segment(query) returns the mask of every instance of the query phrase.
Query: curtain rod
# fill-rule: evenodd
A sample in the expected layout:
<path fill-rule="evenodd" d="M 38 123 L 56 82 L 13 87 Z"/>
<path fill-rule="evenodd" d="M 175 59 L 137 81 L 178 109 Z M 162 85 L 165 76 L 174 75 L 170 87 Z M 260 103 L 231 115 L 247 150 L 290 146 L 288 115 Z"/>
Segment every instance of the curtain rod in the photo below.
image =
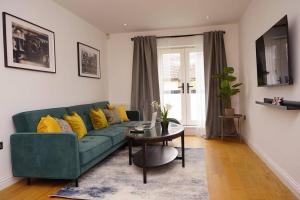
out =
<path fill-rule="evenodd" d="M 182 35 L 177 35 L 163 36 L 158 36 L 156 37 L 157 39 L 170 38 L 184 37 L 188 37 L 195 36 L 204 35 L 204 33 L 200 33 L 196 34 L 192 34 Z M 227 32 L 223 31 L 221 32 L 225 34 Z M 131 41 L 135 40 L 133 39 L 135 38 L 131 38 Z"/>

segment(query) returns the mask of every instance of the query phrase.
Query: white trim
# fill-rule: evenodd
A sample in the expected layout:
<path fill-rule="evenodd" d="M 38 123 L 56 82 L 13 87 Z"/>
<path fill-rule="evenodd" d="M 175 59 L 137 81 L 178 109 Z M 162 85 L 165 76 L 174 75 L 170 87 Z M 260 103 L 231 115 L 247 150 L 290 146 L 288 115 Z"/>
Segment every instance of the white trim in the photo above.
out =
<path fill-rule="evenodd" d="M 183 46 L 176 48 L 175 47 L 171 48 L 167 48 L 166 46 L 158 47 L 158 57 L 159 75 L 160 95 L 161 105 L 168 104 L 175 104 L 179 107 L 178 109 L 179 114 L 182 114 L 178 119 L 178 114 L 171 110 L 171 118 L 173 117 L 179 120 L 183 125 L 190 125 L 194 126 L 199 125 L 204 126 L 204 121 L 205 116 L 198 116 L 201 118 L 198 120 L 192 120 L 191 115 L 190 104 L 192 103 L 191 98 L 191 94 L 186 92 L 182 93 L 180 92 L 178 99 L 181 100 L 177 102 L 177 104 L 173 101 L 167 102 L 164 97 L 165 97 L 164 90 L 166 81 L 167 85 L 170 80 L 166 77 L 167 79 L 164 78 L 165 75 L 164 70 L 164 61 L 163 56 L 167 54 L 178 54 L 180 58 L 180 62 L 178 78 L 180 80 L 179 87 L 183 83 L 185 88 L 187 83 L 190 83 L 190 79 L 189 68 L 190 68 L 189 53 L 201 53 L 199 64 L 200 68 L 198 69 L 203 72 L 203 47 L 200 45 L 195 45 L 192 47 L 187 48 Z M 197 76 L 197 81 L 199 77 L 200 82 L 198 87 L 196 83 L 198 93 L 200 90 L 201 92 L 200 96 L 204 97 L 202 90 L 205 88 L 201 88 L 204 83 L 202 85 L 201 80 L 204 81 L 203 73 L 199 72 L 200 76 Z M 173 85 L 170 87 L 178 89 L 176 85 Z M 202 108 L 200 107 L 200 112 L 204 113 Z M 201 99 L 198 101 L 205 100 L 205 99 L 200 97 Z M 174 117 L 176 115 L 177 117 Z"/>
<path fill-rule="evenodd" d="M 298 199 L 300 199 L 300 184 L 298 183 L 282 168 L 267 155 L 263 150 L 253 143 L 245 138 L 244 139 L 244 140 L 251 150 L 253 150 L 258 156 L 271 170 L 283 183 L 285 185 L 289 188 Z"/>
<path fill-rule="evenodd" d="M 10 186 L 14 184 L 19 181 L 21 180 L 19 178 L 11 177 L 3 177 L 5 178 L 1 178 L 0 181 L 0 190 L 6 189 L 5 188 Z"/>
<path fill-rule="evenodd" d="M 192 136 L 198 136 L 205 135 L 205 128 L 201 128 L 196 126 L 184 126 L 185 130 L 185 135 Z"/>

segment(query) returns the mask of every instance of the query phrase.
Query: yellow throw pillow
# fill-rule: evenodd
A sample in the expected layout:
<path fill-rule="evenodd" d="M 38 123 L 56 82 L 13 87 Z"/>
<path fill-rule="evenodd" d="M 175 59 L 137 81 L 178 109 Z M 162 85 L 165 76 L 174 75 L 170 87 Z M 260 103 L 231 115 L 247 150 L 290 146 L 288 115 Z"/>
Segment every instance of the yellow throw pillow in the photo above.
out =
<path fill-rule="evenodd" d="M 114 106 L 111 104 L 107 104 L 107 109 L 112 110 L 113 110 Z"/>
<path fill-rule="evenodd" d="M 126 109 L 124 105 L 120 105 L 116 107 L 117 110 L 122 121 L 123 122 L 125 122 L 129 121 L 126 111 Z"/>
<path fill-rule="evenodd" d="M 105 115 L 101 109 L 91 109 L 89 115 L 93 125 L 94 129 L 99 129 L 108 127 L 108 123 L 106 118 Z"/>
<path fill-rule="evenodd" d="M 76 112 L 75 112 L 70 115 L 64 115 L 64 119 L 69 123 L 74 133 L 75 132 L 76 134 L 78 139 L 80 139 L 84 137 L 87 133 L 87 130 L 83 120 L 82 119 Z"/>
<path fill-rule="evenodd" d="M 47 133 L 52 132 L 56 133 L 57 131 L 57 133 L 62 132 L 62 131 L 59 124 L 54 118 L 49 115 L 45 116 L 47 117 L 42 117 L 39 123 L 38 124 L 37 128 L 37 132 L 42 133 Z"/>

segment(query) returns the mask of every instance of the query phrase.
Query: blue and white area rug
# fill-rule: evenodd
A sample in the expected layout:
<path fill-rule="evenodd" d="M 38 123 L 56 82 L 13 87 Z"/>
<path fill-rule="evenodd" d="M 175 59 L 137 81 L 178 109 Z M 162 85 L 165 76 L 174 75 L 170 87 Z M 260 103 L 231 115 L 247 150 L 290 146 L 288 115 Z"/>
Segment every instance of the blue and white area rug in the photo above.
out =
<path fill-rule="evenodd" d="M 195 149 L 186 149 L 185 153 L 186 159 L 186 164 L 185 168 L 182 168 L 181 160 L 176 160 L 169 164 L 158 168 L 149 169 L 147 173 L 147 184 L 143 184 L 142 169 L 134 165 L 128 166 L 128 150 L 121 150 L 116 152 L 112 155 L 80 177 L 79 182 L 79 187 L 74 187 L 74 184 L 69 184 L 50 197 L 60 197 L 74 199 L 110 200 L 196 200 L 208 200 L 208 193 L 207 180 L 205 170 L 204 149 L 200 148 Z"/>

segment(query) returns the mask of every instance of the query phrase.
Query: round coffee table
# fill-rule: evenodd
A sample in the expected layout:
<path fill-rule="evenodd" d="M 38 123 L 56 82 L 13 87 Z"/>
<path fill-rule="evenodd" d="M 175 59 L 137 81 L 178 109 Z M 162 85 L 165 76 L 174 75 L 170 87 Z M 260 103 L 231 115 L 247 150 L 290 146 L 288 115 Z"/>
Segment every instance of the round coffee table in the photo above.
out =
<path fill-rule="evenodd" d="M 150 130 L 146 130 L 142 133 L 134 133 L 129 130 L 127 131 L 126 136 L 128 140 L 129 152 L 129 165 L 132 165 L 132 161 L 136 165 L 143 168 L 143 179 L 144 183 L 147 183 L 147 168 L 159 167 L 160 166 L 165 165 L 171 162 L 176 159 L 182 159 L 182 167 L 185 167 L 184 146 L 184 126 L 170 122 L 169 125 L 168 130 L 164 132 L 162 130 L 160 124 L 156 124 L 156 126 Z M 155 146 L 147 146 L 149 143 L 162 142 L 165 144 L 165 142 L 179 137 L 181 137 L 181 144 L 182 156 L 178 158 L 178 152 L 176 148 L 168 146 L 163 145 Z M 132 146 L 133 142 L 137 143 L 142 145 L 142 149 L 133 155 L 132 152 Z"/>

